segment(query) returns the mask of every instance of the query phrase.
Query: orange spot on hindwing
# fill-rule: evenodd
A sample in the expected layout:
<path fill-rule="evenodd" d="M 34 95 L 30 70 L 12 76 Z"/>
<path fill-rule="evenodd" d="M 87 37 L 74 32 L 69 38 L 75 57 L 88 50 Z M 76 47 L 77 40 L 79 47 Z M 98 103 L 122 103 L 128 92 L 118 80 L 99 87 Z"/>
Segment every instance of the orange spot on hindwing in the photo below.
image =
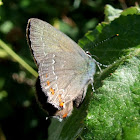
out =
<path fill-rule="evenodd" d="M 62 99 L 60 93 L 58 96 L 59 102 L 59 106 L 62 107 L 64 106 L 64 102 L 62 102 Z"/>
<path fill-rule="evenodd" d="M 49 86 L 50 85 L 50 81 L 47 81 L 47 85 Z"/>
<path fill-rule="evenodd" d="M 59 93 L 58 98 L 60 103 L 62 99 L 61 100 L 61 95 Z"/>
<path fill-rule="evenodd" d="M 54 95 L 54 91 L 55 92 L 53 88 L 50 88 L 50 91 L 52 95 Z"/>
<path fill-rule="evenodd" d="M 66 118 L 67 117 L 67 113 L 63 115 L 63 118 Z"/>
<path fill-rule="evenodd" d="M 63 107 L 64 103 L 65 102 L 60 102 L 59 106 L 62 107 Z"/>

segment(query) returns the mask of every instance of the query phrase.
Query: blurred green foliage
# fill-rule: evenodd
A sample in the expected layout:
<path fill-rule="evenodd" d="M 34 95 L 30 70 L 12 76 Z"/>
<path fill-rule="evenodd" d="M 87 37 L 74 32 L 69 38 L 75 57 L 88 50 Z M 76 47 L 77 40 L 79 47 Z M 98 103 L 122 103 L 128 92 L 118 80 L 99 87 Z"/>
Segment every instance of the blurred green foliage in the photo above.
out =
<path fill-rule="evenodd" d="M 131 6 L 135 5 L 137 1 L 133 0 L 122 1 L 110 0 L 63 0 L 59 1 L 49 0 L 31 0 L 33 1 L 25 0 L 12 0 L 2 1 L 0 0 L 0 39 L 10 46 L 10 48 L 32 67 L 37 70 L 32 57 L 28 46 L 26 40 L 26 25 L 29 18 L 35 17 L 43 20 L 48 22 L 56 27 L 68 35 L 77 42 L 85 33 L 96 28 L 91 34 L 89 34 L 79 42 L 80 45 L 85 47 L 87 44 L 86 48 L 94 54 L 94 50 L 88 47 L 90 44 L 89 37 L 96 43 L 105 39 L 110 35 L 110 29 L 106 28 L 102 35 L 96 34 L 97 30 L 102 32 L 102 29 L 105 25 L 95 27 L 97 24 L 104 20 L 109 22 L 114 19 L 114 15 L 119 17 L 120 10 L 114 11 L 117 13 L 110 13 L 106 10 L 113 7 L 106 8 L 105 14 L 106 16 L 104 18 L 104 8 L 107 3 L 118 9 L 124 9 Z M 68 122 L 64 121 L 63 123 L 56 122 L 56 120 L 51 122 L 45 120 L 46 114 L 41 110 L 36 102 L 34 95 L 35 94 L 35 90 L 34 86 L 36 81 L 36 78 L 26 70 L 12 57 L 4 50 L 0 46 L 0 140 L 5 140 L 3 139 L 12 140 L 32 139 L 36 140 L 59 139 L 59 138 L 64 139 L 64 137 L 68 135 L 70 130 L 72 129 L 73 125 L 78 125 L 69 133 L 73 135 L 72 139 L 77 136 L 81 132 L 83 128 L 83 124 L 87 126 L 88 129 L 91 133 L 84 131 L 86 134 L 82 134 L 81 138 L 90 138 L 92 133 L 95 133 L 97 129 L 94 131 L 95 127 L 100 128 L 100 126 L 96 126 L 88 124 L 89 113 L 84 124 L 81 116 L 81 121 L 82 126 L 77 126 L 80 124 L 77 120 L 80 115 L 79 110 L 74 110 L 73 116 L 71 116 Z M 138 126 L 134 126 L 129 128 L 129 127 L 124 126 L 122 130 L 126 136 L 125 138 L 129 140 L 129 132 L 139 133 L 137 131 Z M 102 63 L 112 62 L 118 59 L 115 58 L 111 60 L 111 58 L 105 59 L 105 55 L 100 59 Z M 88 99 L 86 99 L 84 105 L 81 106 L 81 108 L 87 109 L 88 105 L 87 106 Z M 101 52 L 95 49 L 95 53 L 98 57 L 102 56 Z M 94 106 L 91 101 L 89 112 L 92 107 L 99 106 L 96 101 Z M 116 137 L 119 139 L 123 139 L 121 132 Z M 136 81 L 135 84 L 138 90 L 139 88 L 139 82 Z M 121 41 L 121 45 L 125 45 L 125 39 Z M 139 99 L 135 96 L 136 104 L 138 104 Z M 116 25 L 112 24 L 112 31 L 115 27 L 117 30 Z M 84 117 L 87 115 L 84 111 L 82 115 Z M 138 93 L 138 91 L 135 91 L 132 86 L 131 88 L 134 92 Z M 133 36 L 133 34 L 129 34 L 127 37 Z M 101 132 L 99 136 L 103 137 L 102 133 Z M 54 128 L 57 126 L 54 124 L 58 124 L 58 128 Z M 112 135 L 110 135 L 110 139 L 113 139 Z M 106 41 L 105 45 L 109 46 Z M 121 53 L 126 54 L 125 52 L 121 51 Z M 134 61 L 134 57 L 130 62 Z M 76 117 L 73 119 L 74 114 Z M 118 56 L 122 56 L 119 53 Z M 54 133 L 56 129 L 57 133 Z M 98 95 L 96 98 L 99 99 Z M 101 45 L 101 50 L 103 48 Z M 76 124 L 74 122 L 74 121 L 78 123 Z"/>

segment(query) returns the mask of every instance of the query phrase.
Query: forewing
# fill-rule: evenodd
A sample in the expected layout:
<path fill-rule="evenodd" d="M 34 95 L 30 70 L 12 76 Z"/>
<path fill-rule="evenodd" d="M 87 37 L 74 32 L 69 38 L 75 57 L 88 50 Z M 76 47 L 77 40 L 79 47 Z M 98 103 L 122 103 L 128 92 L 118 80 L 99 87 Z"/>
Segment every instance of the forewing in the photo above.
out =
<path fill-rule="evenodd" d="M 84 56 L 85 54 L 85 52 L 72 40 L 67 36 L 58 30 L 56 29 L 48 23 L 44 21 L 40 20 L 36 18 L 32 18 L 28 20 L 28 23 L 26 31 L 27 33 L 27 39 L 33 54 L 36 61 L 38 65 L 40 64 L 41 60 L 43 60 L 47 55 L 48 54 L 55 52 L 70 52 L 76 55 L 79 55 Z"/>

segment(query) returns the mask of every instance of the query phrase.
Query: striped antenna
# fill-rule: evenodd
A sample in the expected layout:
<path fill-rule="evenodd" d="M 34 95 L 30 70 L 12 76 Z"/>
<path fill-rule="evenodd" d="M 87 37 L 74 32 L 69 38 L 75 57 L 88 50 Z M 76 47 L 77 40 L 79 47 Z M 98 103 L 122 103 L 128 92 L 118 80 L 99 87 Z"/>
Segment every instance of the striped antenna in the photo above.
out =
<path fill-rule="evenodd" d="M 109 40 L 115 37 L 119 36 L 119 34 L 117 34 L 113 35 L 113 36 L 106 39 L 94 45 L 94 46 L 98 46 L 98 45 L 103 43 L 104 42 Z M 94 60 L 98 67 L 101 73 L 102 71 L 101 66 L 106 67 L 108 67 L 108 65 L 105 65 L 98 62 L 94 59 Z M 93 88 L 92 88 L 93 90 L 95 89 Z M 88 52 L 87 53 L 88 55 Z"/>
<path fill-rule="evenodd" d="M 111 37 L 107 38 L 103 40 L 98 43 L 97 43 L 93 46 L 97 46 L 103 43 L 104 42 L 105 42 L 118 36 L 120 35 L 118 34 L 116 34 Z"/>

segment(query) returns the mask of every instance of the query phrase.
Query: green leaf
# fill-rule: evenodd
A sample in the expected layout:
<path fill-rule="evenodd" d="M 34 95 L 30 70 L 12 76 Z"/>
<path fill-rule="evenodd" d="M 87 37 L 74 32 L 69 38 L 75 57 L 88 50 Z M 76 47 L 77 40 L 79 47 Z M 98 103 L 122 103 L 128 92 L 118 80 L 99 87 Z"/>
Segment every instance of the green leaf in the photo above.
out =
<path fill-rule="evenodd" d="M 105 17 L 105 21 L 108 22 L 112 21 L 116 18 L 118 18 L 123 10 L 120 9 L 116 9 L 114 8 L 110 5 L 106 5 L 105 8 L 105 13 L 104 11 Z"/>
<path fill-rule="evenodd" d="M 123 138 L 127 137 L 126 133 L 127 133 L 126 129 L 131 129 L 135 126 L 137 126 L 135 131 L 139 131 L 140 130 L 140 126 L 138 126 L 140 117 L 139 116 L 139 101 L 137 102 L 134 97 L 136 96 L 140 99 L 140 95 L 136 95 L 131 88 L 135 88 L 134 85 L 139 81 L 140 69 L 139 64 L 140 66 L 140 59 L 135 55 L 125 61 L 124 62 L 123 64 L 119 66 L 111 76 L 107 78 L 102 81 L 103 86 L 97 89 L 95 94 L 93 100 L 91 100 L 88 110 L 88 114 L 85 121 L 87 129 L 86 133 L 84 133 L 84 138 L 88 139 L 89 140 L 91 137 L 95 139 L 115 139 L 117 134 L 120 132 Z M 130 138 L 135 137 L 139 137 L 137 132 L 135 136 L 134 135 L 132 130 L 129 134 Z M 135 124 L 132 128 L 131 127 L 132 124 Z M 140 55 L 140 50 L 139 48 L 139 54 L 137 55 Z M 140 88 L 140 83 L 139 82 L 139 86 Z M 137 89 L 134 90 L 139 90 L 139 88 Z M 125 133 L 123 132 L 126 131 Z"/>
<path fill-rule="evenodd" d="M 89 33 L 81 40 L 78 42 L 84 47 L 82 48 L 88 47 L 92 54 L 96 55 L 100 62 L 104 64 L 108 64 L 110 66 L 95 77 L 95 84 L 96 92 L 93 97 L 88 108 L 88 113 L 85 122 L 86 128 L 83 132 L 81 137 L 88 140 L 95 139 L 101 140 L 124 139 L 130 140 L 134 139 L 136 140 L 140 139 L 140 118 L 139 114 L 140 106 L 140 49 L 140 38 L 139 40 L 140 32 L 140 16 L 138 12 L 134 13 L 134 6 L 132 9 L 132 13 L 130 16 L 131 9 L 128 10 L 128 16 L 125 9 L 125 17 L 124 13 L 118 18 L 109 24 L 104 23 L 99 25 L 94 31 Z M 108 40 L 101 44 L 97 46 L 91 47 L 92 42 L 99 42 L 99 40 L 103 40 L 109 36 L 116 35 L 114 34 L 118 33 L 120 37 L 113 38 Z M 101 28 L 103 30 L 97 30 Z"/>

